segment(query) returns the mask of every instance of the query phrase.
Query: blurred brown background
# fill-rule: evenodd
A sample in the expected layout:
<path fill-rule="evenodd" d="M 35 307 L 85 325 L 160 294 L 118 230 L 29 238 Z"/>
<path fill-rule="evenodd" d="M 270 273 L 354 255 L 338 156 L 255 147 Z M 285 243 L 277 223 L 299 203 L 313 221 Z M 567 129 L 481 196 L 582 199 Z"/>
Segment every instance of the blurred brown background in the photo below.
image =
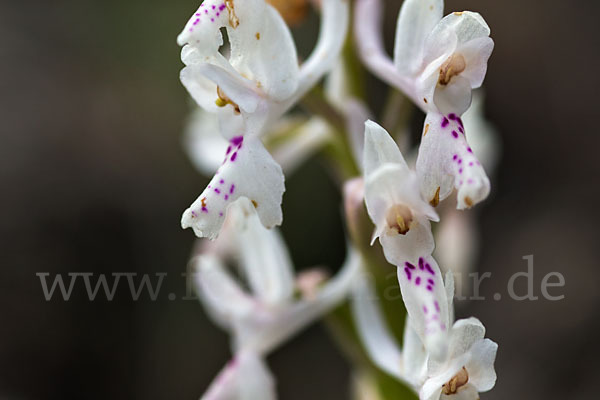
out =
<path fill-rule="evenodd" d="M 181 66 L 175 37 L 200 1 L 116 0 L 1 1 L 0 8 L 0 181 L 2 187 L 0 237 L 0 399 L 198 398 L 229 356 L 227 337 L 209 321 L 196 301 L 168 301 L 166 293 L 184 294 L 183 274 L 193 241 L 192 232 L 179 229 L 180 215 L 207 182 L 192 167 L 181 147 L 181 131 L 192 107 L 177 77 Z M 493 272 L 493 278 L 482 283 L 481 294 L 489 300 L 460 304 L 459 316 L 477 315 L 486 325 L 489 337 L 499 343 L 497 386 L 483 399 L 589 399 L 597 397 L 600 315 L 597 215 L 599 122 L 596 93 L 600 90 L 598 1 L 448 0 L 445 11 L 469 9 L 481 12 L 489 23 L 496 45 L 486 82 L 488 116 L 502 133 L 504 151 L 491 199 L 481 206 L 482 249 L 478 270 Z M 322 263 L 338 269 L 345 253 L 338 192 L 317 157 L 287 181 L 283 230 L 298 268 Z M 322 326 L 316 324 L 269 358 L 282 399 L 348 399 L 349 368 Z M 36 272 L 64 273 L 169 272 L 158 301 L 132 301 L 128 291 L 118 291 L 114 301 L 89 301 L 82 286 L 76 287 L 70 302 L 44 300 Z M 522 256 L 534 254 L 536 295 L 544 274 L 559 270 L 566 278 L 563 301 L 516 302 L 507 298 L 494 302 L 492 294 L 505 291 L 510 274 L 526 268 Z M 314 192 L 325 198 L 319 213 L 306 214 L 299 199 L 309 201 Z M 317 34 L 301 28 L 298 38 L 301 54 L 307 54 Z M 389 1 L 387 28 L 390 44 L 400 1 Z"/>

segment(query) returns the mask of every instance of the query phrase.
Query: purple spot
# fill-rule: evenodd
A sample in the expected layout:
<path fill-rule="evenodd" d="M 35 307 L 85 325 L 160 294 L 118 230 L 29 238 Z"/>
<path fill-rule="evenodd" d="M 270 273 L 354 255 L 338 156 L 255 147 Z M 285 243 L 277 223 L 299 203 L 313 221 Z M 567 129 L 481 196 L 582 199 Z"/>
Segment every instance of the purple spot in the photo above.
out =
<path fill-rule="evenodd" d="M 220 194 L 220 190 L 217 188 L 215 188 L 214 191 L 218 194 Z"/>
<path fill-rule="evenodd" d="M 425 267 L 430 274 L 435 275 L 435 273 L 433 269 L 431 267 L 429 263 L 427 263 L 426 262 Z"/>
<path fill-rule="evenodd" d="M 458 116 L 457 120 L 459 124 L 463 129 L 464 127 L 463 122 L 461 118 L 459 117 Z"/>
<path fill-rule="evenodd" d="M 472 149 L 469 147 L 468 146 L 467 151 L 470 153 L 472 153 Z"/>
<path fill-rule="evenodd" d="M 224 10 L 226 6 L 223 4 L 219 7 L 220 12 L 221 11 L 223 11 Z"/>
<path fill-rule="evenodd" d="M 216 7 L 215 5 L 212 5 L 212 6 L 213 11 Z"/>
<path fill-rule="evenodd" d="M 461 167 L 459 170 L 459 174 L 462 174 L 463 169 Z"/>
<path fill-rule="evenodd" d="M 424 269 L 424 260 L 421 256 L 418 261 L 419 268 L 422 270 Z"/>
<path fill-rule="evenodd" d="M 469 166 L 473 166 L 475 164 L 472 162 L 473 161 L 469 162 Z"/>
<path fill-rule="evenodd" d="M 452 133 L 452 135 L 454 138 L 458 138 L 458 134 L 457 132 L 453 130 Z"/>
<path fill-rule="evenodd" d="M 457 160 L 458 156 L 456 154 L 453 156 L 453 160 Z"/>
<path fill-rule="evenodd" d="M 416 286 L 417 285 L 420 285 L 421 279 L 420 277 L 417 277 L 415 281 Z"/>
<path fill-rule="evenodd" d="M 205 14 L 208 14 L 208 10 L 204 10 Z"/>
<path fill-rule="evenodd" d="M 196 212 L 192 210 L 191 213 L 193 217 L 197 217 L 197 213 Z"/>
<path fill-rule="evenodd" d="M 205 213 L 208 213 L 208 209 L 206 207 L 202 207 L 201 211 Z"/>
<path fill-rule="evenodd" d="M 232 148 L 231 146 L 228 146 L 226 153 L 226 155 L 227 155 L 231 152 Z"/>
<path fill-rule="evenodd" d="M 446 128 L 448 126 L 449 122 L 447 118 L 445 116 L 442 121 L 441 126 L 442 128 Z"/>
<path fill-rule="evenodd" d="M 229 196 L 230 195 L 225 194 L 224 199 L 227 200 L 228 200 Z"/>
<path fill-rule="evenodd" d="M 427 290 L 430 291 L 432 291 L 432 287 L 431 286 L 427 286 Z"/>
<path fill-rule="evenodd" d="M 433 286 L 434 286 L 434 282 L 433 279 L 429 278 L 428 281 L 429 284 Z"/>
<path fill-rule="evenodd" d="M 219 215 L 221 217 L 223 217 L 223 212 L 220 212 Z"/>
<path fill-rule="evenodd" d="M 216 16 L 219 17 L 220 15 L 219 11 L 218 13 L 217 11 Z"/>
<path fill-rule="evenodd" d="M 457 118 L 456 114 L 452 113 L 451 112 L 448 116 L 449 119 L 454 121 L 458 119 Z"/>
<path fill-rule="evenodd" d="M 446 329 L 446 325 L 443 323 L 441 323 L 440 327 L 442 331 L 445 331 Z"/>
<path fill-rule="evenodd" d="M 214 22 L 214 18 L 211 18 L 211 22 Z"/>
<path fill-rule="evenodd" d="M 434 305 L 436 309 L 437 312 L 440 312 L 440 309 L 438 301 L 436 301 L 438 300 L 434 301 Z"/>
<path fill-rule="evenodd" d="M 405 262 L 405 267 L 409 268 L 410 269 L 415 269 L 415 266 L 412 264 L 408 262 Z"/>
<path fill-rule="evenodd" d="M 218 182 L 221 184 L 225 183 L 224 182 L 224 180 L 222 179 Z"/>
<path fill-rule="evenodd" d="M 211 185 L 208 185 L 208 189 L 212 188 L 211 187 Z"/>
<path fill-rule="evenodd" d="M 411 272 L 408 268 L 407 269 L 406 266 L 404 270 L 407 276 L 407 279 L 410 280 L 411 280 Z"/>
<path fill-rule="evenodd" d="M 473 179 L 468 179 L 467 183 L 468 181 L 468 184 L 473 184 Z"/>
<path fill-rule="evenodd" d="M 459 159 L 458 162 L 458 164 L 462 164 L 462 159 Z"/>
<path fill-rule="evenodd" d="M 230 194 L 234 194 L 233 193 L 235 189 L 235 185 L 233 184 L 232 184 L 229 191 Z"/>
<path fill-rule="evenodd" d="M 243 141 L 243 136 L 239 136 L 232 138 L 229 142 L 235 146 L 236 146 L 240 145 Z"/>
<path fill-rule="evenodd" d="M 428 310 L 426 306 L 423 306 L 423 310 L 426 315 L 428 312 Z"/>
<path fill-rule="evenodd" d="M 479 167 L 481 164 L 478 160 L 476 163 Z"/>
<path fill-rule="evenodd" d="M 235 159 L 237 158 L 237 152 L 234 152 L 231 157 L 231 160 L 232 162 L 236 160 Z"/>
<path fill-rule="evenodd" d="M 459 128 L 458 128 L 460 132 L 460 133 L 464 134 L 464 130 L 460 125 Z"/>

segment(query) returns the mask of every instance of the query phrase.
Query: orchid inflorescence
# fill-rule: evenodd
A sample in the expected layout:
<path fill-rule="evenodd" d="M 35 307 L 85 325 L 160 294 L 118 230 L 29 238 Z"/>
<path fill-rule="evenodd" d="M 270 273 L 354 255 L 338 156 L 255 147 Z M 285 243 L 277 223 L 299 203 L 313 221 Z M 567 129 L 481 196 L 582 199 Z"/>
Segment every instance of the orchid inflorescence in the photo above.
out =
<path fill-rule="evenodd" d="M 312 54 L 301 63 L 286 19 L 295 24 L 305 16 L 309 0 L 204 0 L 178 37 L 184 65 L 180 79 L 197 105 L 186 131 L 185 148 L 199 171 L 214 175 L 196 201 L 183 213 L 181 224 L 202 238 L 192 259 L 196 288 L 208 315 L 231 335 L 233 357 L 206 391 L 202 399 L 276 399 L 275 381 L 266 364 L 266 356 L 307 325 L 324 316 L 346 333 L 345 346 L 352 344 L 361 356 L 350 355 L 355 369 L 355 396 L 362 399 L 398 398 L 378 385 L 376 377 L 386 373 L 423 399 L 475 399 L 495 385 L 494 362 L 498 345 L 485 337 L 485 327 L 477 318 L 454 320 L 454 273 L 471 268 L 477 245 L 476 221 L 469 209 L 489 196 L 490 181 L 484 169 L 493 170 L 498 149 L 494 131 L 483 117 L 480 88 L 494 44 L 485 20 L 477 13 L 466 11 L 443 16 L 443 0 L 404 0 L 398 17 L 393 58 L 384 51 L 382 32 L 383 0 L 315 0 L 312 5 L 321 14 L 320 33 Z M 276 227 L 283 222 L 284 171 L 289 175 L 310 156 L 323 148 L 340 178 L 345 201 L 348 256 L 340 271 L 331 280 L 322 268 L 295 273 L 285 242 Z M 356 89 L 363 77 L 356 66 L 360 63 L 426 114 L 419 147 L 413 153 L 405 133 L 408 120 L 386 125 L 393 135 L 376 122 L 363 91 Z M 383 311 L 393 303 L 380 299 L 380 273 L 391 264 L 396 267 L 398 284 L 406 311 L 401 349 Z M 335 318 L 349 298 L 349 318 Z M 309 112 L 295 112 L 297 104 Z M 397 107 L 411 110 L 406 101 Z M 402 308 L 391 311 L 402 316 Z"/>

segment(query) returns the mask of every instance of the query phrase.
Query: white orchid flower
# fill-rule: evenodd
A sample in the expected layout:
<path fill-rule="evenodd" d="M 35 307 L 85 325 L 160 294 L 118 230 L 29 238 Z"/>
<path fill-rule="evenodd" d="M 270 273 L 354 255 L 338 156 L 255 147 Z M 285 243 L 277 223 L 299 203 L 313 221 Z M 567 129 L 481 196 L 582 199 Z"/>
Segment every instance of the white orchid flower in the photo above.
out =
<path fill-rule="evenodd" d="M 400 89 L 412 99 L 424 112 L 432 111 L 444 114 L 455 113 L 461 116 L 471 104 L 471 90 L 481 86 L 487 70 L 487 63 L 494 46 L 493 40 L 489 37 L 490 29 L 480 14 L 468 11 L 452 13 L 443 18 L 444 0 L 404 0 L 398 19 L 393 61 L 385 52 L 381 35 L 382 0 L 358 0 L 355 23 L 357 42 L 362 59 L 373 72 L 391 85 Z"/>
<path fill-rule="evenodd" d="M 485 337 L 485 327 L 475 318 L 457 320 L 452 326 L 446 339 L 447 355 L 441 359 L 428 352 L 423 343 L 423 336 L 418 334 L 413 319 L 409 316 L 406 321 L 402 349 L 398 344 L 391 333 L 377 304 L 378 299 L 370 283 L 366 281 L 354 288 L 352 306 L 358 331 L 367 352 L 375 364 L 383 370 L 409 386 L 418 394 L 421 400 L 479 400 L 479 393 L 493 389 L 496 379 L 494 363 L 498 345 Z M 446 297 L 441 299 L 451 310 L 453 294 L 453 277 L 449 273 L 446 277 Z M 453 316 L 450 312 L 445 323 L 452 324 Z"/>
<path fill-rule="evenodd" d="M 445 296 L 441 272 L 435 260 L 431 255 L 434 249 L 434 242 L 429 220 L 438 221 L 438 216 L 431 206 L 421 198 L 416 174 L 408 168 L 396 144 L 391 137 L 382 127 L 371 121 L 365 122 L 365 143 L 364 162 L 365 184 L 365 201 L 370 218 L 376 226 L 373 241 L 379 237 L 387 261 L 398 267 L 398 279 L 408 314 L 412 317 L 417 331 L 424 339 L 431 352 L 443 354 L 444 350 L 443 345 L 448 328 L 447 322 L 448 306 L 439 300 Z"/>
<path fill-rule="evenodd" d="M 263 0 L 208 0 L 203 2 L 178 37 L 178 43 L 183 46 L 182 59 L 186 66 L 181 73 L 181 80 L 197 103 L 203 108 L 218 115 L 221 133 L 229 142 L 222 165 L 208 187 L 182 216 L 183 228 L 193 227 L 196 236 L 217 238 L 229 205 L 238 198 L 245 197 L 252 201 L 264 226 L 271 227 L 282 223 L 281 203 L 284 190 L 284 178 L 281 168 L 265 149 L 260 139 L 266 127 L 293 106 L 334 64 L 343 44 L 348 23 L 348 2 L 343 0 L 326 0 L 322 2 L 322 14 L 321 33 L 315 49 L 306 62 L 299 66 L 295 46 L 288 28 L 278 12 Z M 225 57 L 220 51 L 223 41 L 221 28 L 226 28 L 230 46 L 229 56 Z"/>
<path fill-rule="evenodd" d="M 453 13 L 443 18 L 443 0 L 404 0 L 398 20 L 393 61 L 384 51 L 381 30 L 382 1 L 378 0 L 358 0 L 355 25 L 359 51 L 364 62 L 374 73 L 387 82 L 403 91 L 418 106 L 427 113 L 417 165 L 417 171 L 422 182 L 422 195 L 434 205 L 449 196 L 454 187 L 458 192 L 457 208 L 461 209 L 468 208 L 484 199 L 489 193 L 489 179 L 471 149 L 464 136 L 465 128 L 460 117 L 470 106 L 472 89 L 480 87 L 487 71 L 487 63 L 494 46 L 489 27 L 479 14 L 469 11 Z"/>
<path fill-rule="evenodd" d="M 293 268 L 286 247 L 277 230 L 268 230 L 261 223 L 253 205 L 246 199 L 241 199 L 230 207 L 232 211 L 229 218 L 233 219 L 226 239 L 231 240 L 229 248 L 240 265 L 242 274 L 247 280 L 248 291 L 228 272 L 221 258 L 209 253 L 197 256 L 194 260 L 196 270 L 195 279 L 198 294 L 205 308 L 215 321 L 232 335 L 234 356 L 232 363 L 221 372 L 209 389 L 205 399 L 274 399 L 272 378 L 264 363 L 264 357 L 296 333 L 341 302 L 348 294 L 359 268 L 356 256 L 351 256 L 337 276 L 319 287 L 313 287 L 310 296 L 298 299 L 293 295 L 300 285 L 306 290 L 306 280 L 300 277 L 295 282 Z M 313 286 L 321 281 L 312 279 Z"/>

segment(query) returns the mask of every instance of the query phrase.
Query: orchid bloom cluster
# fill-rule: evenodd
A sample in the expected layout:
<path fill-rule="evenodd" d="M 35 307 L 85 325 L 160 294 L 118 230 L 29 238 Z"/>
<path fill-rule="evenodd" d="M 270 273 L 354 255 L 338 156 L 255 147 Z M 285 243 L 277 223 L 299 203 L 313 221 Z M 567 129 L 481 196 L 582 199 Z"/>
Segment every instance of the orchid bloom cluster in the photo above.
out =
<path fill-rule="evenodd" d="M 181 81 L 197 105 L 186 131 L 184 146 L 200 172 L 214 175 L 197 199 L 182 215 L 182 228 L 192 228 L 200 241 L 192 261 L 197 292 L 208 315 L 232 337 L 232 358 L 209 387 L 202 399 L 275 399 L 277 391 L 265 357 L 306 326 L 325 316 L 349 331 L 358 331 L 355 340 L 343 338 L 368 356 L 356 361 L 355 370 L 389 374 L 424 400 L 475 399 L 495 385 L 494 361 L 498 345 L 486 338 L 484 325 L 474 317 L 454 321 L 454 274 L 472 268 L 477 250 L 477 223 L 470 209 L 490 195 L 488 172 L 494 169 L 498 148 L 494 130 L 484 118 L 480 94 L 472 91 L 482 85 L 494 44 L 487 24 L 479 14 L 467 11 L 443 15 L 443 0 L 404 0 L 398 18 L 393 58 L 385 53 L 382 34 L 383 0 L 323 0 L 311 2 L 320 17 L 320 33 L 312 54 L 301 63 L 289 25 L 303 19 L 309 0 L 204 0 L 176 39 L 182 47 Z M 345 195 L 348 257 L 334 278 L 319 268 L 296 274 L 284 240 L 276 227 L 283 223 L 284 172 L 291 173 L 313 154 L 328 157 L 343 182 L 339 187 Z M 359 62 L 426 114 L 415 162 L 403 155 L 395 139 L 376 120 L 377 113 L 368 108 L 368 99 L 350 88 L 362 77 L 352 73 Z M 380 309 L 387 307 L 370 281 L 391 264 L 395 267 L 406 314 L 402 349 L 398 344 Z M 334 317 L 351 297 L 351 326 Z M 356 394 L 357 398 L 393 398 L 376 389 L 377 396 Z M 295 111 L 298 105 L 306 107 L 309 115 Z M 321 107 L 305 106 L 316 98 Z M 456 190 L 456 200 L 447 200 Z M 330 145 L 335 151 L 321 152 Z M 473 98 L 477 106 L 470 109 Z"/>

